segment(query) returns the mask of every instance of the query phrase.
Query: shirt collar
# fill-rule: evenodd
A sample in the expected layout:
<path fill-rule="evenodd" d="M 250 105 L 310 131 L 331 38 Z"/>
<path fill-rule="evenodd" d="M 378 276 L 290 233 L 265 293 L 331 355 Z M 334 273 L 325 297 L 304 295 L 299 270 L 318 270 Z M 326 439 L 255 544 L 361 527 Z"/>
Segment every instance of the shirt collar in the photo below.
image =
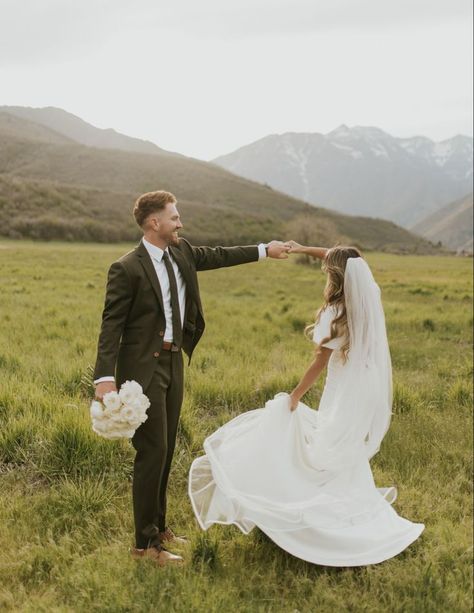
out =
<path fill-rule="evenodd" d="M 154 245 L 148 241 L 144 238 L 143 237 L 142 241 L 149 254 L 151 258 L 157 260 L 155 261 L 161 262 L 163 257 L 164 251 L 160 248 Z M 165 250 L 168 254 L 169 256 L 169 252 L 168 248 Z"/>

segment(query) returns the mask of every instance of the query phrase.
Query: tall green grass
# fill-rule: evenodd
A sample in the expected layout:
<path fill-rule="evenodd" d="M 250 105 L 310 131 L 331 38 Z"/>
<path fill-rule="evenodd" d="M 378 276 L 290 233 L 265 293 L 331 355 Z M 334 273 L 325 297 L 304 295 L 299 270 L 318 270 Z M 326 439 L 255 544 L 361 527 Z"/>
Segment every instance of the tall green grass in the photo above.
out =
<path fill-rule="evenodd" d="M 186 493 L 188 466 L 201 453 L 203 439 L 222 423 L 241 412 L 261 405 L 278 391 L 291 389 L 311 358 L 312 348 L 301 332 L 320 303 L 325 278 L 318 267 L 299 266 L 292 261 L 260 263 L 201 274 L 202 296 L 209 326 L 186 374 L 186 392 L 170 484 L 170 524 L 192 540 L 184 551 L 185 567 L 160 569 L 130 559 L 127 548 L 132 545 L 131 478 L 133 450 L 128 441 L 104 441 L 91 431 L 88 413 L 91 376 L 108 264 L 130 246 L 45 244 L 0 242 L 0 425 L 0 609 L 16 611 L 272 611 L 419 611 L 471 611 L 472 337 L 472 260 L 443 257 L 417 257 L 370 254 L 369 262 L 382 289 L 394 370 L 394 404 L 392 425 L 372 466 L 377 484 L 398 486 L 397 512 L 427 525 L 423 536 L 402 554 L 380 565 L 353 569 L 333 569 L 310 565 L 283 552 L 256 529 L 247 538 L 235 528 L 218 526 L 203 534 L 196 525 Z M 324 384 L 320 379 L 307 400 L 316 407 Z"/>

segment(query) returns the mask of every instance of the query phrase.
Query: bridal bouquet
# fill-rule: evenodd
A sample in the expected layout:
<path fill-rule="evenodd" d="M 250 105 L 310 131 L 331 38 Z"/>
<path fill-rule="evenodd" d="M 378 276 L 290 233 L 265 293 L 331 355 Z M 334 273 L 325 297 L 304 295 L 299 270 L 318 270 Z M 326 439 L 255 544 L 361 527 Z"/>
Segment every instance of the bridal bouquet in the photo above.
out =
<path fill-rule="evenodd" d="M 118 393 L 114 391 L 106 393 L 103 397 L 102 401 L 94 400 L 91 405 L 90 410 L 92 421 L 92 429 L 99 435 L 108 439 L 131 438 L 140 424 L 148 419 L 147 410 L 151 402 L 144 393 L 140 384 L 133 380 L 124 382 Z"/>

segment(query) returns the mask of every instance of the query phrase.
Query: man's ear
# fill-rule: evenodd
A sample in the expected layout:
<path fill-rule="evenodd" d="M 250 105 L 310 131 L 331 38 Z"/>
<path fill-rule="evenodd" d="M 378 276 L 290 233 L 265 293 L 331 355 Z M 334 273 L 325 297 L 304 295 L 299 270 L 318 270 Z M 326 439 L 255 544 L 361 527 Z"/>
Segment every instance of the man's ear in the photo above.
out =
<path fill-rule="evenodd" d="M 149 229 L 156 230 L 154 231 L 158 230 L 160 225 L 159 220 L 157 217 L 150 217 L 147 224 Z"/>

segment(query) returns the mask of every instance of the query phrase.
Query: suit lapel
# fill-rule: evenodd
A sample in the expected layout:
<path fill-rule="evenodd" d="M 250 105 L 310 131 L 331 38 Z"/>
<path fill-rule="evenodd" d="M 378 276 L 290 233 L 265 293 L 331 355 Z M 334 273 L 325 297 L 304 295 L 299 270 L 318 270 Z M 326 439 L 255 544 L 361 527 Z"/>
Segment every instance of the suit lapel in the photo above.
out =
<path fill-rule="evenodd" d="M 139 258 L 141 263 L 157 297 L 159 304 L 164 314 L 163 298 L 162 295 L 161 287 L 158 280 L 157 274 L 150 256 L 144 245 L 141 240 L 136 250 L 136 253 Z"/>
<path fill-rule="evenodd" d="M 186 292 L 192 294 L 193 298 L 196 299 L 198 298 L 197 293 L 192 275 L 191 270 L 184 256 L 180 250 L 176 248 L 170 246 L 169 249 L 182 275 L 186 285 Z"/>

